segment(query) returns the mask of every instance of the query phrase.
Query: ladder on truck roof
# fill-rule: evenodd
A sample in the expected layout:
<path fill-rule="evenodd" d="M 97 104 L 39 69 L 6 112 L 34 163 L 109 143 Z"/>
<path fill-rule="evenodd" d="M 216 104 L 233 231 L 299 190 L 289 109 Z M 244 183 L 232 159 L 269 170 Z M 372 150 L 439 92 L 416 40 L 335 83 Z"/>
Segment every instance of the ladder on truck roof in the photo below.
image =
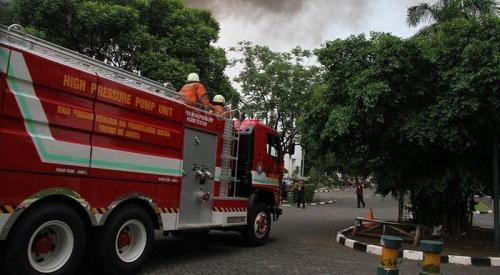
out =
<path fill-rule="evenodd" d="M 153 94 L 163 96 L 176 101 L 182 102 L 180 96 L 170 84 L 164 86 L 160 83 L 125 70 L 118 68 L 68 49 L 22 32 L 22 26 L 15 24 L 8 27 L 0 25 L 0 41 L 10 46 L 15 46 L 27 51 L 80 70 L 92 73 L 106 78 L 141 90 Z"/>

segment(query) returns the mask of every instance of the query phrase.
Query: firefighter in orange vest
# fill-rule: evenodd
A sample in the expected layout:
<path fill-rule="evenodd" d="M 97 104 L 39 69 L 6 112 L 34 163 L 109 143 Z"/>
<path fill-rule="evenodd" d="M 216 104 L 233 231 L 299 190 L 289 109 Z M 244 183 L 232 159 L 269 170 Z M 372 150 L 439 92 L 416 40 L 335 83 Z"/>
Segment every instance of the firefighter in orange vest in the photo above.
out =
<path fill-rule="evenodd" d="M 212 106 L 213 108 L 211 112 L 224 117 L 229 118 L 230 116 L 231 111 L 230 110 L 225 104 L 225 98 L 221 95 L 217 94 L 219 95 L 215 95 L 212 101 Z"/>
<path fill-rule="evenodd" d="M 182 95 L 184 102 L 188 105 L 195 107 L 200 107 L 206 109 L 212 109 L 212 105 L 211 105 L 204 86 L 199 80 L 199 76 L 195 73 L 190 73 L 187 79 L 187 83 L 181 88 L 180 93 Z"/>

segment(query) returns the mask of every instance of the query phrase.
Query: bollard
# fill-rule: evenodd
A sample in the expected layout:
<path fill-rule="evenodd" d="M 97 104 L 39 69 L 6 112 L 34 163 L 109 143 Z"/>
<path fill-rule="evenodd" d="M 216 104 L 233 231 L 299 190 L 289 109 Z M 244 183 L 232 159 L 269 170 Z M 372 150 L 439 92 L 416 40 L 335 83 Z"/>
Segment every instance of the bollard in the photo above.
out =
<path fill-rule="evenodd" d="M 377 275 L 398 275 L 399 271 L 397 265 L 399 258 L 399 250 L 401 247 L 402 239 L 398 237 L 386 235 L 381 236 L 381 245 L 383 246 L 382 251 L 381 260 L 381 264 L 377 268 Z"/>
<path fill-rule="evenodd" d="M 420 245 L 423 252 L 422 272 L 420 272 L 420 275 L 436 275 L 440 274 L 441 254 L 443 246 L 443 243 L 440 241 L 422 240 Z"/>

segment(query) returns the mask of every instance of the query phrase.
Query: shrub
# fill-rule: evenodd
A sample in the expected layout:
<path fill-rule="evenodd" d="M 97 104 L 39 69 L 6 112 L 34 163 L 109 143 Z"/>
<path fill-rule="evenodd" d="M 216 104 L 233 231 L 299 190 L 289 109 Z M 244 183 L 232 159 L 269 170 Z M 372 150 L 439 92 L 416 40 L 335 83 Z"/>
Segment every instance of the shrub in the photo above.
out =
<path fill-rule="evenodd" d="M 305 202 L 312 202 L 314 198 L 316 188 L 317 187 L 311 184 L 306 184 L 305 197 Z M 289 191 L 287 196 L 287 200 L 292 203 L 297 203 L 298 199 L 298 193 L 296 192 L 291 192 Z"/>

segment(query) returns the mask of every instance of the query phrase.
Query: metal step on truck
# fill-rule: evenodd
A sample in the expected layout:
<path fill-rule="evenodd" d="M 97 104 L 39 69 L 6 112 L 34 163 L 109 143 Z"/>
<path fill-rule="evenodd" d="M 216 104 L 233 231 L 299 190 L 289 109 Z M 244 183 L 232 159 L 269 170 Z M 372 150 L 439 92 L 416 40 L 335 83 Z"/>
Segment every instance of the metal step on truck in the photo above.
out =
<path fill-rule="evenodd" d="M 270 233 L 271 223 L 281 215 L 281 185 L 283 162 L 279 157 L 279 136 L 277 131 L 256 120 L 239 120 L 239 111 L 233 111 L 230 119 L 185 104 L 176 91 L 161 84 L 109 65 L 29 35 L 14 27 L 0 26 L 0 250 L 3 272 L 9 274 L 75 274 L 85 255 L 97 260 L 102 273 L 135 274 L 151 252 L 155 230 L 172 233 L 194 230 L 239 230 L 251 245 L 264 245 Z"/>

